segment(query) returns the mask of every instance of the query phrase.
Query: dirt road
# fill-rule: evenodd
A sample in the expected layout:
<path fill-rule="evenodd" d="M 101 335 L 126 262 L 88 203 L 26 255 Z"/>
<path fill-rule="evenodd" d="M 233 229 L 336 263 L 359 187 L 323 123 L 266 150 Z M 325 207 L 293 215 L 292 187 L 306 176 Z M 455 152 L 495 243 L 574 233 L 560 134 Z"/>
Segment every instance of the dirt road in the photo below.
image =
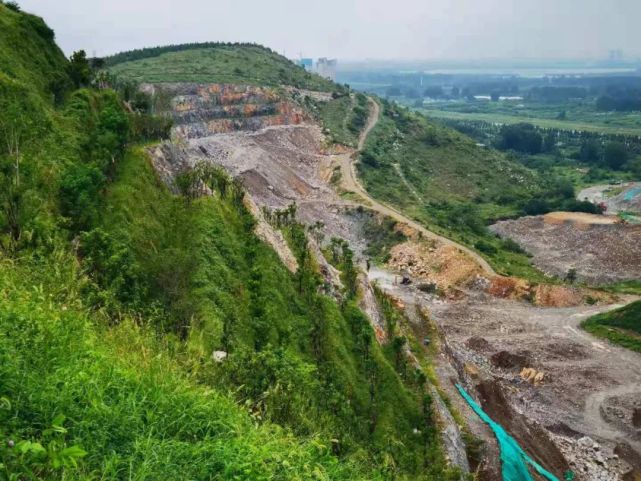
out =
<path fill-rule="evenodd" d="M 342 186 L 345 190 L 354 192 L 367 201 L 369 208 L 393 219 L 398 222 L 406 224 L 418 231 L 425 237 L 456 248 L 473 259 L 482 269 L 488 275 L 493 276 L 497 274 L 485 259 L 472 250 L 447 238 L 437 234 L 427 229 L 422 225 L 406 216 L 394 208 L 384 204 L 371 197 L 367 192 L 358 179 L 355 169 L 354 155 L 348 153 L 334 156 L 340 164 L 342 176 Z M 366 127 L 361 133 L 358 144 L 358 152 L 362 150 L 369 134 L 376 125 L 380 115 L 380 108 L 378 104 L 370 98 L 371 112 Z"/>

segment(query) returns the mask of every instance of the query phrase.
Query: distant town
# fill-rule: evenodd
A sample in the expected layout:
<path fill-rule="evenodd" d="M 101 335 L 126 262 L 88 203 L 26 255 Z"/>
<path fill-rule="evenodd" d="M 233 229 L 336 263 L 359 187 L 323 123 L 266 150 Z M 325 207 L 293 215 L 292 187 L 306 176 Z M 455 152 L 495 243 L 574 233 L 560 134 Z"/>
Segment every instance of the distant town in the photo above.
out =
<path fill-rule="evenodd" d="M 295 61 L 296 63 L 304 68 L 308 71 L 316 73 L 323 77 L 334 81 L 336 80 L 337 60 L 323 57 L 324 58 L 318 58 L 315 62 L 313 58 L 301 58 Z"/>

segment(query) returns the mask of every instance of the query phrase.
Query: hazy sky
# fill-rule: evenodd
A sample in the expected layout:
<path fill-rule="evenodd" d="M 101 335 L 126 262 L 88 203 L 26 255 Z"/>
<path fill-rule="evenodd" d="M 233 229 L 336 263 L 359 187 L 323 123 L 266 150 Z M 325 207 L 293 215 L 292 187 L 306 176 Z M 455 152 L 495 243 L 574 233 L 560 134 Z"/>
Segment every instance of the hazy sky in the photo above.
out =
<path fill-rule="evenodd" d="M 55 29 L 58 42 L 67 53 L 82 48 L 99 56 L 139 47 L 198 41 L 248 41 L 261 43 L 289 56 L 329 56 L 344 59 L 436 59 L 604 57 L 610 49 L 623 49 L 625 56 L 641 57 L 641 0 L 285 0 L 18 0 L 23 9 L 41 15 Z"/>

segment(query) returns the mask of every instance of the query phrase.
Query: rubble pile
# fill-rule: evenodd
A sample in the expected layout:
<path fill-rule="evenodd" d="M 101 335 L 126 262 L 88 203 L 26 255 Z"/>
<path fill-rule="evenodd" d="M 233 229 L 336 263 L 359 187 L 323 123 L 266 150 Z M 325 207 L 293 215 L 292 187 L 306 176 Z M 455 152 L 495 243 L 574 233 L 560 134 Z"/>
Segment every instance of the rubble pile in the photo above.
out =
<path fill-rule="evenodd" d="M 458 250 L 452 246 L 442 244 L 438 244 L 433 241 L 425 240 L 421 241 L 408 241 L 393 247 L 390 251 L 390 259 L 387 265 L 394 271 L 409 275 L 415 282 L 432 283 L 443 289 L 460 285 L 474 278 L 479 273 L 479 268 L 473 260 L 460 254 Z"/>
<path fill-rule="evenodd" d="M 616 453 L 612 452 L 607 452 L 603 446 L 588 436 L 584 436 L 576 439 L 555 435 L 554 440 L 569 462 L 572 472 L 577 480 L 604 481 L 618 481 L 628 479 L 634 480 L 635 478 L 629 478 L 625 476 L 632 473 L 632 467 Z"/>
<path fill-rule="evenodd" d="M 490 228 L 501 237 L 513 239 L 533 256 L 533 263 L 545 273 L 563 278 L 574 276 L 577 280 L 584 281 L 597 285 L 607 283 L 641 278 L 641 245 L 638 241 L 641 236 L 641 225 L 627 225 L 619 223 L 587 223 L 569 219 L 559 222 L 558 217 L 536 216 L 498 222 Z"/>

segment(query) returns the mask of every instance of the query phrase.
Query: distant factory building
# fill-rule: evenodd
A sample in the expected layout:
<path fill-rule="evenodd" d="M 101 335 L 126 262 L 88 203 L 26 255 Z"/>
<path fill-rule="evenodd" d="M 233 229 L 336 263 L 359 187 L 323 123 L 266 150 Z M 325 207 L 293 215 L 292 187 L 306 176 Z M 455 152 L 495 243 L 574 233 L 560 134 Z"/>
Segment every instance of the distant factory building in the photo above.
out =
<path fill-rule="evenodd" d="M 298 61 L 298 65 L 302 67 L 306 70 L 308 71 L 312 71 L 313 69 L 313 59 L 311 58 L 302 58 Z"/>
<path fill-rule="evenodd" d="M 323 77 L 335 81 L 336 79 L 337 59 L 319 58 L 316 64 L 316 73 Z"/>

